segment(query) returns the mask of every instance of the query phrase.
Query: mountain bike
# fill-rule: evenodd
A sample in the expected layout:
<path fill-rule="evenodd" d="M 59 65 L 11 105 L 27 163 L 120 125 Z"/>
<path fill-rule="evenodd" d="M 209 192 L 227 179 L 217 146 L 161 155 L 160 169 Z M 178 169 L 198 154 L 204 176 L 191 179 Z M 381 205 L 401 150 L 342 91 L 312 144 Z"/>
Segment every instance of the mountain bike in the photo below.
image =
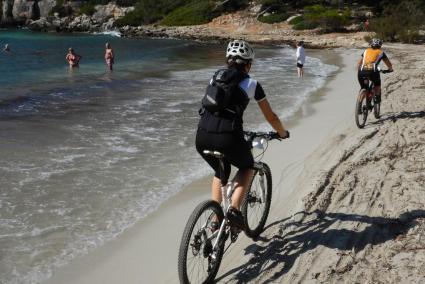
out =
<path fill-rule="evenodd" d="M 221 152 L 205 150 L 205 154 L 213 156 L 219 160 L 221 185 L 222 205 L 212 200 L 208 200 L 201 203 L 194 209 L 187 222 L 180 244 L 178 260 L 178 275 L 181 283 L 212 283 L 217 274 L 225 251 L 236 241 L 241 230 L 231 225 L 227 216 L 231 203 L 231 199 L 235 189 L 234 182 L 226 179 L 224 172 L 224 161 L 225 157 Z M 275 139 L 282 140 L 276 132 L 244 132 L 246 140 L 250 143 L 251 147 L 262 149 L 261 153 L 255 157 L 254 168 L 254 174 L 241 206 L 241 210 L 244 221 L 244 231 L 247 236 L 254 239 L 260 235 L 264 228 L 269 212 L 272 194 L 272 178 L 269 166 L 261 160 L 268 146 L 268 141 Z M 229 246 L 225 249 L 225 245 L 230 236 Z"/>
<path fill-rule="evenodd" d="M 365 126 L 369 111 L 373 109 L 374 117 L 379 120 L 380 116 L 380 100 L 379 102 L 376 95 L 375 97 L 374 86 L 373 81 L 365 77 L 365 83 L 368 87 L 365 89 L 361 89 L 359 93 L 356 101 L 355 114 L 355 120 L 357 127 L 361 129 Z M 393 71 L 387 70 L 383 70 L 377 69 L 381 72 L 385 74 L 390 73 Z"/>

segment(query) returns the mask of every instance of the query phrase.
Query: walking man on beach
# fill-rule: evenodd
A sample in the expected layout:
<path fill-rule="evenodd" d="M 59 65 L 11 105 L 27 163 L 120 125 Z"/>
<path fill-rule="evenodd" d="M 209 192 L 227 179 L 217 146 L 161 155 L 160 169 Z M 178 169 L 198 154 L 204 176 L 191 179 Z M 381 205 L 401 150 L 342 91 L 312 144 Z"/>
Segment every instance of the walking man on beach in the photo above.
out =
<path fill-rule="evenodd" d="M 299 41 L 297 44 L 296 56 L 297 62 L 298 77 L 303 77 L 304 73 L 303 67 L 305 62 L 306 55 L 305 54 L 304 43 L 303 41 Z"/>

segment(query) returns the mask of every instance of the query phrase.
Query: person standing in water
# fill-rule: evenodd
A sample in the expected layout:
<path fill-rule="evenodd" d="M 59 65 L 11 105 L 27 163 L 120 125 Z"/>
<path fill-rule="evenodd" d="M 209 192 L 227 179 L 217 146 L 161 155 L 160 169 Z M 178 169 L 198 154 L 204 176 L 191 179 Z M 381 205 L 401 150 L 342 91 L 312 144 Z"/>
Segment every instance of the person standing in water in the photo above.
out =
<path fill-rule="evenodd" d="M 5 44 L 4 49 L 3 47 L 3 52 L 7 52 L 7 53 L 11 52 L 9 45 L 10 44 Z"/>
<path fill-rule="evenodd" d="M 305 54 L 304 43 L 303 41 L 299 41 L 297 44 L 296 56 L 297 62 L 298 77 L 303 77 L 304 73 L 303 67 L 305 62 L 306 55 Z"/>
<path fill-rule="evenodd" d="M 79 66 L 79 62 L 81 58 L 81 56 L 75 53 L 72 47 L 71 46 L 68 50 L 68 55 L 67 53 L 65 60 L 69 63 L 69 67 L 72 69 L 73 68 L 78 68 Z"/>
<path fill-rule="evenodd" d="M 114 58 L 114 53 L 112 48 L 110 44 L 108 43 L 106 43 L 105 48 L 105 60 L 108 67 L 111 72 L 113 70 Z"/>

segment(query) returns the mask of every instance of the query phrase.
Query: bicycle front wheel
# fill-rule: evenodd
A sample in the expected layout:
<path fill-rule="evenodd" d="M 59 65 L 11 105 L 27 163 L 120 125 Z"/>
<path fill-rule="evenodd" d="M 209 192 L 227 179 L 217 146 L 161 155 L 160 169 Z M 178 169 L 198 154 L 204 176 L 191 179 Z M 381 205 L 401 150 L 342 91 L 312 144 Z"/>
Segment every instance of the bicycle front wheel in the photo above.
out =
<path fill-rule="evenodd" d="M 367 90 L 362 89 L 364 90 L 361 90 L 357 98 L 355 110 L 355 121 L 358 128 L 363 128 L 365 125 L 367 118 L 368 114 L 367 97 Z"/>
<path fill-rule="evenodd" d="M 266 163 L 259 162 L 250 187 L 242 204 L 241 210 L 244 217 L 245 227 L 245 234 L 251 238 L 256 238 L 262 233 L 269 213 L 272 194 L 272 178 L 270 169 Z"/>
<path fill-rule="evenodd" d="M 217 239 L 218 231 L 217 227 L 212 225 L 212 221 L 222 223 L 224 216 L 221 206 L 215 201 L 210 200 L 201 203 L 195 209 L 191 215 L 186 225 L 180 245 L 178 261 L 178 271 L 180 283 L 211 283 L 214 279 L 218 271 L 224 251 L 225 238 L 223 234 L 216 247 L 213 247 Z"/>

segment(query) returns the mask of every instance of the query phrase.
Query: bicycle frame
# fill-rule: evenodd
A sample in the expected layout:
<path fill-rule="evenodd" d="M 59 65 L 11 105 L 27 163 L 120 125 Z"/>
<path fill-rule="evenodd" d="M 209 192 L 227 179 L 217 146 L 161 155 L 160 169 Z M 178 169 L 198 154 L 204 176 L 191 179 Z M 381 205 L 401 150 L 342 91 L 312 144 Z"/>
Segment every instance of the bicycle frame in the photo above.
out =
<path fill-rule="evenodd" d="M 272 175 L 269 166 L 262 161 L 263 155 L 267 149 L 268 141 L 283 139 L 275 132 L 244 132 L 245 139 L 251 145 L 251 149 L 256 148 L 262 149 L 260 153 L 255 153 L 251 179 L 246 175 L 247 183 L 245 196 L 241 196 L 240 215 L 235 217 L 232 207 L 232 198 L 238 185 L 235 178 L 231 179 L 225 176 L 228 165 L 225 154 L 212 150 L 206 150 L 202 153 L 218 160 L 219 164 L 218 175 L 220 182 L 214 190 L 221 190 L 213 193 L 221 196 L 221 205 L 214 200 L 206 200 L 200 203 L 193 211 L 186 224 L 180 244 L 178 262 L 179 279 L 183 283 L 209 283 L 213 281 L 218 272 L 223 257 L 227 250 L 237 239 L 240 233 L 244 232 L 247 237 L 255 239 L 262 233 L 269 213 L 272 195 Z M 289 131 L 285 134 L 289 139 Z M 233 221 L 233 217 L 238 218 Z"/>
<path fill-rule="evenodd" d="M 220 178 L 222 182 L 221 186 L 221 190 L 222 200 L 221 206 L 224 212 L 226 213 L 231 205 L 231 198 L 235 190 L 235 185 L 233 181 L 228 181 L 224 175 L 224 161 L 223 163 L 224 156 L 223 154 L 215 151 L 204 150 L 205 154 L 211 155 L 219 159 L 220 171 Z M 228 227 L 227 217 L 225 213 L 223 222 L 221 222 L 219 230 L 213 234 L 212 234 L 211 238 L 215 237 L 217 232 L 217 237 L 213 245 L 213 251 L 215 251 L 217 247 L 218 243 L 221 239 L 223 233 L 225 233 Z M 265 192 L 266 190 L 264 183 L 264 176 L 260 175 L 261 198 L 264 199 L 266 194 Z M 263 139 L 259 141 L 254 143 L 253 143 L 252 148 L 258 148 L 263 149 L 263 145 L 267 141 Z M 261 171 L 263 168 L 262 164 L 255 160 L 253 169 L 256 171 Z M 202 227 L 204 228 L 208 225 L 206 224 Z"/>
<path fill-rule="evenodd" d="M 224 156 L 221 152 L 205 150 L 203 152 L 208 155 L 211 155 L 219 159 L 220 171 L 220 180 L 222 181 L 221 188 L 222 202 L 221 207 L 223 208 L 223 212 L 227 212 L 231 204 L 231 197 L 233 194 L 235 189 L 233 180 L 228 182 L 224 174 Z M 228 226 L 227 217 L 225 213 L 223 222 L 221 222 L 219 230 L 215 232 L 211 235 L 211 238 L 215 237 L 217 233 L 217 237 L 213 245 L 213 251 L 216 251 L 218 243 L 221 239 L 222 235 L 226 230 Z M 204 228 L 208 225 L 206 224 L 202 227 Z M 215 256 L 213 253 L 213 259 Z"/>
<path fill-rule="evenodd" d="M 367 86 L 366 92 L 367 90 L 366 96 L 368 100 L 371 100 L 375 94 L 374 87 L 375 87 L 373 81 L 368 78 L 365 78 L 364 80 L 365 84 L 367 84 L 368 88 Z"/>

